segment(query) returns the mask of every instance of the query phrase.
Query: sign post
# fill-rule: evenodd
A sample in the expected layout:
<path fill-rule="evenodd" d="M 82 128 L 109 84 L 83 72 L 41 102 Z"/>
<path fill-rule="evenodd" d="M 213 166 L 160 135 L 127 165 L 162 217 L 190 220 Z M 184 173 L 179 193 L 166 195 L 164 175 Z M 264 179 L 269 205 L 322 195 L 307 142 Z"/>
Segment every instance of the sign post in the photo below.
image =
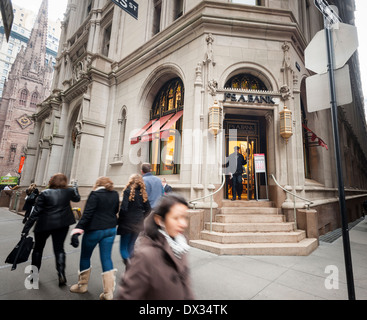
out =
<path fill-rule="evenodd" d="M 349 50 L 348 55 L 342 54 L 338 51 L 342 50 L 335 50 L 332 33 L 332 27 L 339 24 L 340 19 L 336 13 L 325 0 L 315 0 L 315 6 L 320 10 L 324 17 L 325 32 L 326 38 L 326 43 L 327 61 L 321 61 L 321 63 L 326 65 L 328 74 L 330 91 L 330 99 L 332 123 L 334 139 L 338 187 L 341 218 L 342 226 L 342 232 L 344 255 L 348 292 L 349 300 L 355 300 L 355 294 L 353 274 L 349 234 L 346 210 L 345 195 L 341 159 L 338 123 L 336 85 L 334 70 L 337 64 L 339 68 L 344 65 L 357 48 L 359 42 L 353 41 L 353 45 Z M 347 42 L 347 37 L 351 38 L 351 34 L 346 34 L 337 40 Z"/>
<path fill-rule="evenodd" d="M 257 174 L 263 173 L 265 174 L 266 194 L 266 199 L 260 199 L 263 200 L 268 200 L 268 189 L 267 178 L 266 169 L 265 154 L 254 154 L 254 163 L 255 173 L 256 193 L 256 200 L 259 201 L 258 192 L 259 185 L 257 179 Z"/>

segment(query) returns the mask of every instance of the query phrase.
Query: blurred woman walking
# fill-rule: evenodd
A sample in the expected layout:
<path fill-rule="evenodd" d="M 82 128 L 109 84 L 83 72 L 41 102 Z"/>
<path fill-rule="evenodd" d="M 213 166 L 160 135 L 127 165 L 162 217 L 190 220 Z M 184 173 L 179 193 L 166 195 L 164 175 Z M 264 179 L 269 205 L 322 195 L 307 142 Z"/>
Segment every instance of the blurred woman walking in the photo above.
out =
<path fill-rule="evenodd" d="M 163 196 L 157 207 L 156 206 L 145 221 L 145 230 L 139 237 L 136 243 L 134 254 L 131 259 L 130 266 L 123 275 L 116 290 L 116 294 L 115 299 L 128 300 L 189 300 L 194 299 L 191 284 L 187 259 L 187 252 L 189 248 L 183 233 L 187 226 L 187 214 L 188 204 L 182 196 L 172 193 Z"/>

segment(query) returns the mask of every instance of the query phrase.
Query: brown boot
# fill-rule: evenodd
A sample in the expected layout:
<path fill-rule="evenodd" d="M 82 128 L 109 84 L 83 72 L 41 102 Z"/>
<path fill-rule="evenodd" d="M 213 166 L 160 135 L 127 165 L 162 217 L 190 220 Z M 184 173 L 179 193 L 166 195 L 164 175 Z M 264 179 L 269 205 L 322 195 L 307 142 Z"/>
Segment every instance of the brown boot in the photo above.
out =
<path fill-rule="evenodd" d="M 115 281 L 116 277 L 115 274 L 117 271 L 117 269 L 115 269 L 102 273 L 103 289 L 103 293 L 100 294 L 100 300 L 112 300 L 115 287 Z"/>
<path fill-rule="evenodd" d="M 83 293 L 87 292 L 88 288 L 88 284 L 91 271 L 91 268 L 88 269 L 83 271 L 79 273 L 78 283 L 73 285 L 70 287 L 70 291 L 74 293 Z"/>

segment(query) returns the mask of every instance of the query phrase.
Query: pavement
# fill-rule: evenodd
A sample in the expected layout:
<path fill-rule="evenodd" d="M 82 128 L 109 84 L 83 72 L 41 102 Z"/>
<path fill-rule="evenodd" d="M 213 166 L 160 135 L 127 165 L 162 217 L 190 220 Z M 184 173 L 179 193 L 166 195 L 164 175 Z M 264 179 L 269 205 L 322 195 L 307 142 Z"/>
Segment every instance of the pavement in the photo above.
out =
<path fill-rule="evenodd" d="M 318 248 L 308 256 L 220 256 L 194 248 L 189 249 L 189 257 L 193 289 L 196 299 L 212 301 L 229 300 L 348 300 L 348 289 L 345 270 L 344 254 L 342 237 L 339 237 L 332 243 L 320 241 Z M 25 282 L 29 261 L 18 265 L 17 270 L 11 271 L 11 264 L 4 264 L 7 256 L 19 240 L 23 226 L 22 222 L 23 216 L 10 211 L 6 208 L 0 208 L 0 300 L 98 300 L 99 295 L 102 291 L 101 264 L 99 258 L 99 249 L 95 250 L 92 257 L 92 272 L 88 292 L 84 294 L 77 294 L 69 292 L 69 287 L 77 282 L 80 248 L 73 248 L 69 243 L 69 237 L 65 243 L 65 249 L 67 254 L 66 267 L 67 286 L 59 288 L 56 271 L 51 239 L 48 239 L 44 252 L 38 289 L 33 288 L 27 289 Z M 367 300 L 367 219 L 361 221 L 349 231 L 355 294 L 356 300 Z M 113 248 L 112 256 L 114 263 L 114 267 L 118 269 L 117 278 L 125 271 L 119 252 L 119 239 L 117 235 Z"/>

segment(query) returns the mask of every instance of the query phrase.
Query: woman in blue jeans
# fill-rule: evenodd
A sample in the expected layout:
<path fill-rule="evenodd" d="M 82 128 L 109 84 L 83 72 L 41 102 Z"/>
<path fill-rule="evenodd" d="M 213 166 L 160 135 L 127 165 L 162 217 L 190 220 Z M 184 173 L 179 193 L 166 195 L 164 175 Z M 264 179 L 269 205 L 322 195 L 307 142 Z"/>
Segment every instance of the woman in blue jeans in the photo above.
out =
<path fill-rule="evenodd" d="M 112 247 L 116 234 L 117 215 L 119 208 L 119 195 L 114 189 L 112 181 L 106 177 L 99 177 L 96 182 L 93 190 L 88 197 L 83 214 L 81 219 L 75 228 L 71 233 L 71 244 L 76 248 L 79 244 L 78 236 L 83 234 L 79 270 L 79 276 L 78 283 L 71 286 L 70 291 L 76 293 L 83 293 L 87 292 L 89 279 L 91 271 L 91 265 L 90 261 L 93 251 L 98 244 L 99 246 L 100 256 L 102 267 L 103 292 L 100 296 L 100 300 L 111 300 L 113 297 L 113 292 L 115 285 L 115 274 L 117 270 L 113 268 L 113 263 L 111 257 Z"/>

